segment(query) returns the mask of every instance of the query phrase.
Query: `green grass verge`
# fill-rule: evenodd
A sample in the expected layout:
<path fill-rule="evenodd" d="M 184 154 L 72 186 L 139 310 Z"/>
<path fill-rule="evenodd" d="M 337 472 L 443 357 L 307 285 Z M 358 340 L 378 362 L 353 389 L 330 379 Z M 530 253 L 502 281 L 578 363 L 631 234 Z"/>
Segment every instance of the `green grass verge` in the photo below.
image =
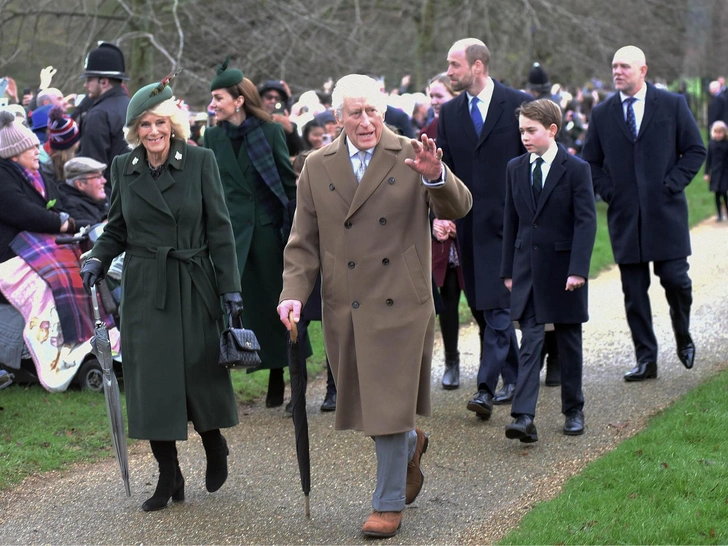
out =
<path fill-rule="evenodd" d="M 613 451 L 588 465 L 581 474 L 569 480 L 558 497 L 551 501 L 538 504 L 523 518 L 518 529 L 505 536 L 498 544 L 728 544 L 728 444 L 725 433 L 725 417 L 728 413 L 728 371 L 724 371 L 715 378 L 693 390 L 650 421 L 647 428 L 632 438 L 623 442 Z"/>

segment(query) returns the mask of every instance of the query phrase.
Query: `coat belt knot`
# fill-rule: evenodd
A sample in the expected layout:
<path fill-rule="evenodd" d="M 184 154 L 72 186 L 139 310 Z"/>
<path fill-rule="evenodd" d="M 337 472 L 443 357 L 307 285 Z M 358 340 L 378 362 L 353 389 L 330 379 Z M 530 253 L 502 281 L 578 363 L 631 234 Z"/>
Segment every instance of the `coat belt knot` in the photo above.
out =
<path fill-rule="evenodd" d="M 156 295 L 155 304 L 157 309 L 164 310 L 166 306 L 166 298 L 167 292 L 166 285 L 168 260 L 173 259 L 185 266 L 183 270 L 190 276 L 192 283 L 199 293 L 211 317 L 217 319 L 221 309 L 219 299 L 210 280 L 204 270 L 201 261 L 209 256 L 207 244 L 199 248 L 179 250 L 169 246 L 162 246 L 155 248 L 146 247 L 132 244 L 127 246 L 126 252 L 132 256 L 156 260 L 156 280 L 155 291 Z"/>

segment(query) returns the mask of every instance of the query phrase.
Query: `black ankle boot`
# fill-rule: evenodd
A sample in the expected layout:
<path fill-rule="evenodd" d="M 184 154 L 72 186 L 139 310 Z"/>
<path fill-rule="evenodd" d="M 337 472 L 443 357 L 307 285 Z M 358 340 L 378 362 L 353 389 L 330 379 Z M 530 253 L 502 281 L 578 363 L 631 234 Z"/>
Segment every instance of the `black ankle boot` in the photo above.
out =
<path fill-rule="evenodd" d="M 459 351 L 445 353 L 445 370 L 442 381 L 442 387 L 446 390 L 453 390 L 459 388 L 459 379 L 460 373 L 459 366 L 460 362 L 459 355 Z"/>
<path fill-rule="evenodd" d="M 214 492 L 220 489 L 225 482 L 228 476 L 228 471 L 227 458 L 230 453 L 225 439 L 218 428 L 213 430 L 200 433 L 206 454 L 207 463 L 206 474 L 206 488 L 208 492 Z"/>
<path fill-rule="evenodd" d="M 283 371 L 282 367 L 277 369 L 270 369 L 268 388 L 266 399 L 266 407 L 272 408 L 281 406 L 283 404 L 284 398 L 285 383 L 283 377 Z"/>
<path fill-rule="evenodd" d="M 150 444 L 153 454 L 159 465 L 159 478 L 156 489 L 152 497 L 143 503 L 142 508 L 145 511 L 154 511 L 162 509 L 166 507 L 170 498 L 176 501 L 180 501 L 184 500 L 184 479 L 178 464 L 176 446 L 174 441 L 157 441 L 151 440 Z"/>

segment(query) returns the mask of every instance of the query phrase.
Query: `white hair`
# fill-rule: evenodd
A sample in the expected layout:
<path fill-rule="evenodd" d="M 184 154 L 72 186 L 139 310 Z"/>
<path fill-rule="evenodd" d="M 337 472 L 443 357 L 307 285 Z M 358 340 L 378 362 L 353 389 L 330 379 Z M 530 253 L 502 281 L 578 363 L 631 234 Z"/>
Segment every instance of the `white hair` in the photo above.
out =
<path fill-rule="evenodd" d="M 357 74 L 350 74 L 338 80 L 332 94 L 332 108 L 338 120 L 342 118 L 343 108 L 345 99 L 360 98 L 366 98 L 369 103 L 377 108 L 383 117 L 387 108 L 387 96 L 382 92 L 380 83 L 368 76 Z"/>

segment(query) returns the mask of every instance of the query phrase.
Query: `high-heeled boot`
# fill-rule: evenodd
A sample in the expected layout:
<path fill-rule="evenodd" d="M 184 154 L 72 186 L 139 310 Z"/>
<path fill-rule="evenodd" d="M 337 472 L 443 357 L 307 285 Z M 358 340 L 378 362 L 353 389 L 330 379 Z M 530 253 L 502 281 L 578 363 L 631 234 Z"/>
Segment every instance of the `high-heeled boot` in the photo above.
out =
<path fill-rule="evenodd" d="M 228 471 L 227 458 L 229 454 L 229 450 L 225 439 L 221 434 L 219 429 L 212 430 L 199 433 L 201 437 L 206 454 L 207 463 L 206 474 L 206 488 L 208 492 L 214 492 L 220 489 L 225 482 L 228 476 Z"/>
<path fill-rule="evenodd" d="M 176 446 L 174 441 L 157 441 L 151 440 L 150 444 L 153 454 L 159 465 L 159 479 L 153 496 L 143 503 L 142 508 L 145 511 L 154 511 L 162 509 L 166 507 L 170 498 L 176 501 L 180 501 L 184 500 L 184 479 L 181 473 L 178 463 Z"/>
<path fill-rule="evenodd" d="M 460 374 L 459 366 L 460 362 L 459 355 L 459 351 L 445 353 L 445 369 L 442 381 L 442 388 L 446 390 L 451 390 L 458 389 L 460 384 L 459 380 Z"/>

